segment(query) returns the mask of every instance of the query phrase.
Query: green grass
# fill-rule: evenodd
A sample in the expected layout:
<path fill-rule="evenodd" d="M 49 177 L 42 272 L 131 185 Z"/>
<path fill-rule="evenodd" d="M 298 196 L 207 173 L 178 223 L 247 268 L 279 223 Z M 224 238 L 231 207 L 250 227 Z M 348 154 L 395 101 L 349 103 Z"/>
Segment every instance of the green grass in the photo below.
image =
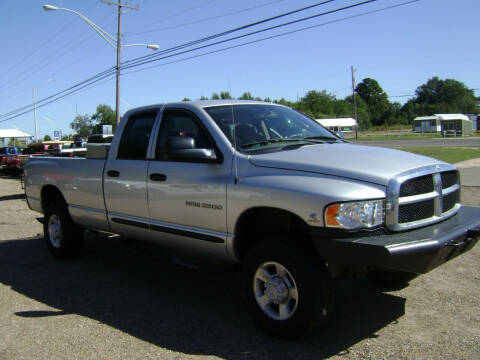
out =
<path fill-rule="evenodd" d="M 411 140 L 415 139 L 416 140 L 436 138 L 441 138 L 441 136 L 436 134 L 403 134 L 401 135 L 361 135 L 358 137 L 358 141 L 370 141 L 393 140 Z"/>
<path fill-rule="evenodd" d="M 397 149 L 431 157 L 450 163 L 455 163 L 475 158 L 480 158 L 480 149 L 462 148 L 440 147 L 415 147 L 401 148 L 397 148 Z"/>

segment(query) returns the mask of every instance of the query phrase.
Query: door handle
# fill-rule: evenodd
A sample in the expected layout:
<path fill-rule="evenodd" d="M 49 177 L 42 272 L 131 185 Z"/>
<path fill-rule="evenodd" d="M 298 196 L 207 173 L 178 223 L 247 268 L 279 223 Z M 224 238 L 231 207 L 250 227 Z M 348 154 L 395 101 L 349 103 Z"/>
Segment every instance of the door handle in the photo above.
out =
<path fill-rule="evenodd" d="M 166 181 L 167 177 L 167 176 L 163 174 L 153 173 L 149 176 L 152 181 Z"/>
<path fill-rule="evenodd" d="M 120 173 L 119 171 L 115 170 L 109 170 L 108 172 L 107 170 L 107 175 L 110 177 L 119 177 Z"/>

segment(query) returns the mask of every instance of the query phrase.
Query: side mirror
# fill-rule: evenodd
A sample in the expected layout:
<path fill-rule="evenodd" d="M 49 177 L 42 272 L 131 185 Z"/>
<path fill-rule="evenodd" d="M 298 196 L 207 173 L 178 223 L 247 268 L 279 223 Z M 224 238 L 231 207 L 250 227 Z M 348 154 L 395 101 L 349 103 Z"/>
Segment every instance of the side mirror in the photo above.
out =
<path fill-rule="evenodd" d="M 191 161 L 200 162 L 213 163 L 217 162 L 217 157 L 215 151 L 212 149 L 201 149 L 195 148 L 195 140 L 190 137 L 171 137 L 166 139 L 165 144 L 165 153 L 168 160 L 185 161 Z"/>
<path fill-rule="evenodd" d="M 334 133 L 336 134 L 336 135 L 343 140 L 345 137 L 342 131 L 340 130 Z"/>

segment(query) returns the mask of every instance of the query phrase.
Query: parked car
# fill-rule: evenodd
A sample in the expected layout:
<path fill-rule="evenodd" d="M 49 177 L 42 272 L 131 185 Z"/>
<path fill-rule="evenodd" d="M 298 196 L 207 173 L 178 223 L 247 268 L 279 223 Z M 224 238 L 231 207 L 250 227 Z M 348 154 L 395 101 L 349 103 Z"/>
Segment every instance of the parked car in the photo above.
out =
<path fill-rule="evenodd" d="M 7 161 L 9 156 L 14 156 L 18 154 L 19 150 L 16 146 L 6 146 L 8 147 L 4 147 L 0 148 L 0 170 L 4 170 L 8 168 L 8 164 Z"/>
<path fill-rule="evenodd" d="M 48 145 L 46 145 L 41 142 L 37 143 L 33 143 L 29 144 L 25 147 L 23 149 L 22 153 L 18 155 L 18 160 L 19 162 L 18 166 L 20 170 L 21 171 L 22 171 L 25 165 L 31 156 L 45 156 Z"/>
<path fill-rule="evenodd" d="M 72 142 L 69 143 L 49 145 L 47 152 L 48 156 L 61 157 L 85 157 L 86 153 L 86 146 L 85 148 L 86 143 L 82 142 Z"/>

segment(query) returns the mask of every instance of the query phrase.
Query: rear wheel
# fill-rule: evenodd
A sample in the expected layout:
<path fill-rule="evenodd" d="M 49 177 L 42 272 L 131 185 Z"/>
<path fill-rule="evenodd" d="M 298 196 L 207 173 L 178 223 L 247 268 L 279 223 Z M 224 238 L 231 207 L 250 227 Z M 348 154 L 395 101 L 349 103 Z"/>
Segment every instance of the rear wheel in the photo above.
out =
<path fill-rule="evenodd" d="M 244 284 L 248 309 L 254 320 L 265 330 L 275 336 L 283 338 L 295 338 L 300 336 L 311 329 L 312 325 L 323 323 L 330 312 L 333 303 L 332 294 L 331 278 L 325 268 L 319 264 L 320 259 L 316 259 L 291 242 L 291 241 L 277 240 L 265 240 L 253 246 L 247 253 L 244 263 Z"/>
<path fill-rule="evenodd" d="M 76 257 L 80 253 L 83 241 L 83 229 L 72 222 L 66 204 L 57 200 L 54 202 L 47 205 L 45 211 L 44 224 L 44 236 L 47 247 L 54 257 L 59 259 Z"/>

